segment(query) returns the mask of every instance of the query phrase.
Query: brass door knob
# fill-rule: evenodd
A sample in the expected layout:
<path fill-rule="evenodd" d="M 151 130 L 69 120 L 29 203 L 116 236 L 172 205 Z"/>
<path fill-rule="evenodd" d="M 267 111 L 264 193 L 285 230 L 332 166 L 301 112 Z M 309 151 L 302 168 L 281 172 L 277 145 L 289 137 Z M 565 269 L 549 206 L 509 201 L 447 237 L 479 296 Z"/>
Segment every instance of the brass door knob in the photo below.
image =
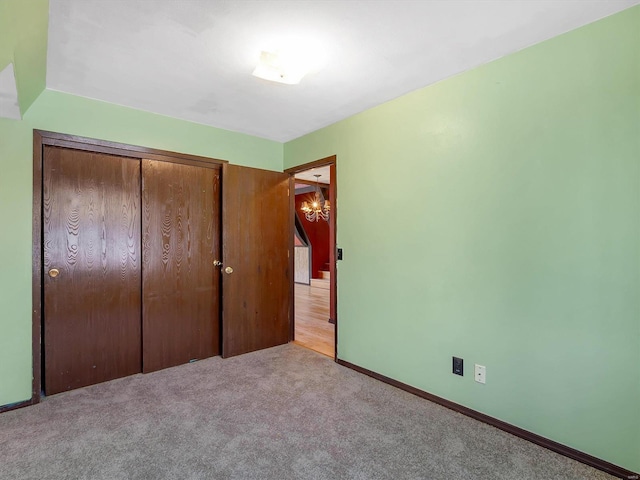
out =
<path fill-rule="evenodd" d="M 218 260 L 214 260 L 213 265 L 216 267 L 220 267 L 222 266 L 222 262 Z"/>
<path fill-rule="evenodd" d="M 228 266 L 224 269 L 225 273 L 229 274 L 233 273 L 233 268 Z"/>
<path fill-rule="evenodd" d="M 52 278 L 54 278 L 58 276 L 60 272 L 59 271 L 58 269 L 53 268 L 48 271 L 49 276 Z"/>

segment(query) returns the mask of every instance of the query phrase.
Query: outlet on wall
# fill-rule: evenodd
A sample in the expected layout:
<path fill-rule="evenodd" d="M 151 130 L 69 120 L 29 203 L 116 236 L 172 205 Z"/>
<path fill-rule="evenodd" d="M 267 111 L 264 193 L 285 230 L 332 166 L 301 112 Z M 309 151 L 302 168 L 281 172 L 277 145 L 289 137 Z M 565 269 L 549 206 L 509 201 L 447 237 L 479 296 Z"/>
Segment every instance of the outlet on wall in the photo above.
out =
<path fill-rule="evenodd" d="M 464 375 L 463 370 L 463 359 L 458 357 L 453 357 L 452 373 L 458 375 L 462 376 Z"/>
<path fill-rule="evenodd" d="M 484 384 L 486 383 L 486 367 L 481 365 L 475 364 L 475 370 L 474 375 L 475 381 Z"/>

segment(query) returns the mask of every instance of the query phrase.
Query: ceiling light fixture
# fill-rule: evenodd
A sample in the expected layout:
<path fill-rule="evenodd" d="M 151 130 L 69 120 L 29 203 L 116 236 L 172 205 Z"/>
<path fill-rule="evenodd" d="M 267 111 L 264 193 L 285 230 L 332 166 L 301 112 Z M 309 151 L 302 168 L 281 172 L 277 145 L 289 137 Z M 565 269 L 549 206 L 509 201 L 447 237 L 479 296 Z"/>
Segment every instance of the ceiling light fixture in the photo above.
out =
<path fill-rule="evenodd" d="M 253 72 L 254 76 L 271 81 L 292 85 L 300 82 L 305 75 L 317 72 L 325 66 L 327 60 L 326 53 L 326 45 L 318 39 L 302 36 L 282 36 L 279 38 L 265 39 L 262 43 L 257 65 Z"/>
<path fill-rule="evenodd" d="M 254 76 L 267 80 L 291 85 L 298 84 L 301 80 L 308 72 L 310 68 L 307 61 L 301 53 L 272 52 L 262 51 L 260 57 L 259 62 L 253 73 Z"/>
<path fill-rule="evenodd" d="M 330 202 L 324 199 L 320 190 L 318 179 L 322 176 L 315 173 L 316 181 L 316 187 L 313 198 L 310 203 L 306 201 L 303 201 L 300 210 L 305 213 L 305 218 L 311 222 L 317 222 L 321 219 L 328 222 L 330 210 Z"/>

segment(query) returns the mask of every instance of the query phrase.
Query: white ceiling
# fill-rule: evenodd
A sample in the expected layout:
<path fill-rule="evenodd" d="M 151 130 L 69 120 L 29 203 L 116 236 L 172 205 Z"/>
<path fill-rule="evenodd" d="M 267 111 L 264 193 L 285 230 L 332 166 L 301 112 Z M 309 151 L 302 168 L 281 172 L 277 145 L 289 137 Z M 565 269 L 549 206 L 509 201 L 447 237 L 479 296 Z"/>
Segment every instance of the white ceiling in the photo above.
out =
<path fill-rule="evenodd" d="M 640 0 L 368 0 L 245 1 L 241 0 L 50 0 L 47 88 L 53 89 L 283 142 L 288 141 L 396 97 L 529 46 L 639 3 Z M 289 86 L 261 80 L 251 75 L 261 51 L 279 46 L 292 37 L 298 44 L 306 39 L 322 46 L 327 61 L 322 69 L 305 77 L 299 85 Z"/>
<path fill-rule="evenodd" d="M 327 164 L 327 166 L 317 167 L 301 172 L 299 172 L 294 175 L 296 179 L 299 179 L 316 182 L 316 179 L 314 175 L 320 175 L 317 182 L 324 184 L 330 184 L 330 168 Z"/>

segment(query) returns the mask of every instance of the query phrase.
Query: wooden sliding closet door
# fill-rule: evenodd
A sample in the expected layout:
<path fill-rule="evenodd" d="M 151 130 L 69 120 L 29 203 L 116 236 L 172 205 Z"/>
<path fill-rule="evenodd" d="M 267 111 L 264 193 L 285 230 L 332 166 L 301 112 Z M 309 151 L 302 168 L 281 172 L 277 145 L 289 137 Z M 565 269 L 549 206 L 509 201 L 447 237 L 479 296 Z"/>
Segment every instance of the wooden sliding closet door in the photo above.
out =
<path fill-rule="evenodd" d="M 138 160 L 57 147 L 46 146 L 44 150 L 43 171 L 43 244 L 44 331 L 45 393 L 53 394 L 141 372 L 140 223 L 140 164 Z"/>
<path fill-rule="evenodd" d="M 142 245 L 143 251 L 143 371 L 148 372 L 219 354 L 219 298 L 220 272 L 213 264 L 220 256 L 220 174 L 216 169 L 142 159 L 143 194 Z"/>

